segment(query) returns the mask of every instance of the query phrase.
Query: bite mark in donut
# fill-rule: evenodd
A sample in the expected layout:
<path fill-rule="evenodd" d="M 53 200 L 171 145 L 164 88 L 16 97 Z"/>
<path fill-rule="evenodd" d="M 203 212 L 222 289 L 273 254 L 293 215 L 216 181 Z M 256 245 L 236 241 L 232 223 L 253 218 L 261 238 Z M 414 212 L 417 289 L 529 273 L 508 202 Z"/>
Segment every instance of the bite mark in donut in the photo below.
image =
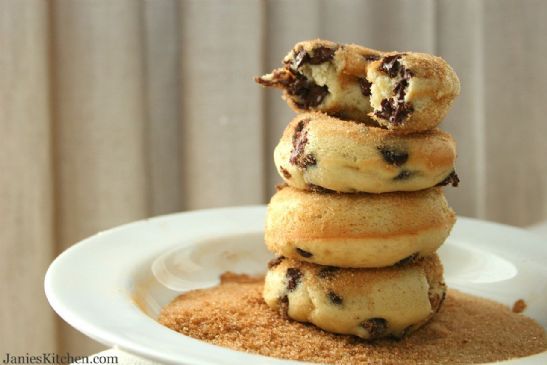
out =
<path fill-rule="evenodd" d="M 381 118 L 389 121 L 394 124 L 403 124 L 414 110 L 413 105 L 404 101 L 410 80 L 413 75 L 412 71 L 408 70 L 401 62 L 401 57 L 405 54 L 397 54 L 384 57 L 380 66 L 380 70 L 387 74 L 391 78 L 400 78 L 393 90 L 394 97 L 383 99 L 381 102 L 381 109 L 374 112 L 374 114 Z"/>

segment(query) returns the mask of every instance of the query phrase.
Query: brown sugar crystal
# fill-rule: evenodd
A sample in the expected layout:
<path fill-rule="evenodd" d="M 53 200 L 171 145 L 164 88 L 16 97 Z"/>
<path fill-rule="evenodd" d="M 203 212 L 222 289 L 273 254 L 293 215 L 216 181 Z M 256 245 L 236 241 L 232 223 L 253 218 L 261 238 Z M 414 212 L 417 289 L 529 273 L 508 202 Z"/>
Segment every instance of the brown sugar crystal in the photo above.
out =
<path fill-rule="evenodd" d="M 430 323 L 412 335 L 399 341 L 386 339 L 368 343 L 349 336 L 328 333 L 313 326 L 283 318 L 267 306 L 262 299 L 263 279 L 227 273 L 223 275 L 221 284 L 213 288 L 193 291 L 181 295 L 163 309 L 159 318 L 160 323 L 183 334 L 217 345 L 278 358 L 337 364 L 462 364 L 492 362 L 539 353 L 547 349 L 547 342 L 544 329 L 533 320 L 515 313 L 499 303 L 450 290 L 443 307 Z"/>
<path fill-rule="evenodd" d="M 521 313 L 525 310 L 527 306 L 526 302 L 522 299 L 518 299 L 513 305 L 512 310 L 514 313 Z"/>

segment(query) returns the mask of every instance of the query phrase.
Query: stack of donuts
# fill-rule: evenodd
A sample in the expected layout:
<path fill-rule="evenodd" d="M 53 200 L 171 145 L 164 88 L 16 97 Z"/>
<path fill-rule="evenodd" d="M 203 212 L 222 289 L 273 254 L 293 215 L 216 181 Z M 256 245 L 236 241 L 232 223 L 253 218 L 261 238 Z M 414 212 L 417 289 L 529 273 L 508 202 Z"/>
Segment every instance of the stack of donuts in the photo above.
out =
<path fill-rule="evenodd" d="M 453 69 L 441 58 L 421 53 L 382 52 L 355 45 L 342 45 L 322 40 L 299 42 L 283 60 L 284 66 L 256 79 L 258 83 L 282 89 L 284 98 L 298 114 L 289 124 L 274 152 L 275 165 L 285 182 L 272 198 L 268 208 L 265 236 L 266 246 L 278 256 L 269 263 L 263 295 L 267 304 L 288 318 L 313 324 L 329 332 L 354 335 L 366 339 L 405 336 L 422 326 L 440 309 L 446 293 L 442 265 L 436 253 L 447 237 L 456 219 L 444 196 L 441 186 L 459 184 L 454 168 L 456 153 L 454 141 L 450 135 L 436 128 L 459 93 L 459 81 Z"/>

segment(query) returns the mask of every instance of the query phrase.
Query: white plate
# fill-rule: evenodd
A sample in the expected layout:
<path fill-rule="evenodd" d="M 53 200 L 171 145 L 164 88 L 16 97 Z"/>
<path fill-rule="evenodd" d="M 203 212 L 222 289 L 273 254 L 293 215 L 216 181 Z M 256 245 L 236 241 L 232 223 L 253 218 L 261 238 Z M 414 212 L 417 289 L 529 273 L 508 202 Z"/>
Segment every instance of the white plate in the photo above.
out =
<path fill-rule="evenodd" d="M 60 316 L 79 331 L 100 342 L 160 362 L 178 364 L 288 364 L 297 362 L 277 359 L 235 351 L 209 344 L 174 332 L 160 325 L 154 320 L 160 309 L 177 295 L 177 291 L 166 288 L 152 273 L 152 264 L 155 260 L 154 271 L 162 282 L 178 289 L 209 286 L 217 283 L 219 274 L 227 270 L 252 274 L 264 272 L 267 260 L 272 256 L 265 249 L 262 238 L 265 210 L 262 206 L 217 209 L 175 214 L 132 223 L 97 234 L 75 245 L 60 255 L 51 265 L 45 277 L 45 291 L 51 305 Z M 528 305 L 526 313 L 547 328 L 547 245 L 537 237 L 523 230 L 467 218 L 459 218 L 450 237 L 440 250 L 449 286 L 511 305 L 517 298 L 524 298 Z M 513 364 L 547 364 L 547 351 L 537 355 L 505 362 Z M 183 274 L 182 280 L 174 280 L 177 274 Z M 178 260 L 185 260 L 185 265 L 178 265 Z"/>

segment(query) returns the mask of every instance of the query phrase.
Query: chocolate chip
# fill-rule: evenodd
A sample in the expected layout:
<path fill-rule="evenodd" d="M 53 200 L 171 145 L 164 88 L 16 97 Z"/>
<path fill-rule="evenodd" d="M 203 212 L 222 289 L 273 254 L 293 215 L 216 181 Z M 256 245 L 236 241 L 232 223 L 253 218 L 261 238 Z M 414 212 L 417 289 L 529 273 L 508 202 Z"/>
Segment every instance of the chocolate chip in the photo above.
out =
<path fill-rule="evenodd" d="M 271 269 L 279 265 L 285 258 L 284 256 L 279 256 L 269 261 L 267 265 L 268 269 Z"/>
<path fill-rule="evenodd" d="M 293 51 L 294 56 L 290 64 L 291 68 L 295 70 L 296 70 L 300 67 L 307 55 L 307 53 L 302 46 L 297 50 Z"/>
<path fill-rule="evenodd" d="M 393 180 L 398 181 L 402 180 L 406 180 L 410 178 L 411 177 L 413 173 L 407 170 L 402 170 L 398 175 L 393 178 Z"/>
<path fill-rule="evenodd" d="M 333 277 L 340 269 L 340 268 L 332 266 L 326 266 L 324 267 L 323 267 L 319 270 L 318 275 L 321 278 L 325 279 L 329 279 Z"/>
<path fill-rule="evenodd" d="M 409 80 L 407 79 L 403 79 L 399 82 L 398 82 L 394 89 L 394 93 L 395 93 L 397 97 L 397 101 L 400 103 L 404 102 L 404 98 L 406 94 L 406 90 L 409 85 Z"/>
<path fill-rule="evenodd" d="M 414 253 L 409 256 L 397 262 L 395 265 L 400 266 L 408 265 L 415 262 L 420 256 L 419 257 L 419 253 Z"/>
<path fill-rule="evenodd" d="M 287 295 L 284 296 L 279 298 L 279 312 L 280 312 L 282 317 L 286 319 L 290 318 L 289 317 L 288 315 L 289 307 L 289 300 Z"/>
<path fill-rule="evenodd" d="M 310 252 L 304 250 L 297 247 L 296 250 L 299 255 L 305 258 L 309 258 L 313 256 L 314 255 Z"/>
<path fill-rule="evenodd" d="M 368 97 L 371 96 L 371 88 L 372 84 L 365 78 L 359 78 L 359 84 L 363 95 Z"/>
<path fill-rule="evenodd" d="M 298 107 L 304 109 L 309 109 L 310 107 L 314 107 L 320 104 L 329 93 L 327 85 L 321 86 L 317 85 L 316 83 L 308 79 L 304 76 L 300 74 L 296 74 L 294 81 L 287 86 L 286 89 L 289 95 L 294 96 L 299 100 L 293 100 Z"/>
<path fill-rule="evenodd" d="M 288 268 L 286 273 L 286 277 L 288 281 L 287 284 L 287 290 L 290 292 L 295 290 L 299 284 L 301 280 L 302 276 L 302 272 L 299 269 L 295 268 Z"/>
<path fill-rule="evenodd" d="M 376 147 L 381 153 L 384 160 L 388 163 L 397 166 L 401 166 L 407 162 L 409 155 L 408 153 L 399 149 L 391 147 L 383 146 Z"/>
<path fill-rule="evenodd" d="M 308 140 L 307 136 L 308 132 L 305 128 L 310 119 L 306 119 L 298 122 L 292 139 L 293 149 L 290 156 L 289 161 L 292 164 L 304 169 L 310 166 L 315 166 L 317 163 L 315 156 L 312 154 L 304 154 L 304 150 Z"/>
<path fill-rule="evenodd" d="M 289 186 L 287 185 L 289 184 L 283 183 L 279 183 L 281 184 L 276 184 L 275 187 L 276 191 L 279 191 Z"/>
<path fill-rule="evenodd" d="M 313 55 L 309 56 L 309 58 L 308 62 L 313 65 L 316 65 L 324 63 L 332 60 L 337 49 L 337 46 L 336 48 L 332 48 L 321 46 L 317 47 L 312 50 Z"/>
<path fill-rule="evenodd" d="M 342 297 L 341 297 L 332 291 L 329 291 L 327 295 L 331 303 L 338 305 L 342 305 L 343 301 Z"/>
<path fill-rule="evenodd" d="M 452 171 L 445 179 L 436 185 L 437 186 L 445 186 L 450 184 L 454 187 L 457 187 L 459 184 L 460 180 L 458 176 L 455 171 Z"/>
<path fill-rule="evenodd" d="M 380 56 L 376 55 L 368 55 L 364 56 L 365 60 L 370 61 L 376 61 L 380 59 Z"/>
<path fill-rule="evenodd" d="M 320 46 L 312 49 L 310 53 L 306 52 L 304 48 L 301 45 L 299 48 L 293 51 L 293 58 L 290 62 L 290 66 L 293 70 L 297 70 L 300 67 L 305 64 L 318 65 L 332 60 L 336 51 L 338 47 L 331 48 L 331 47 Z"/>
<path fill-rule="evenodd" d="M 314 155 L 312 154 L 308 154 L 304 156 L 303 156 L 299 164 L 298 163 L 299 167 L 300 167 L 304 169 L 309 167 L 311 166 L 315 166 L 317 163 L 317 161 Z"/>
<path fill-rule="evenodd" d="M 329 92 L 327 85 L 321 86 L 317 85 L 314 81 L 310 80 L 291 66 L 289 65 L 285 68 L 274 70 L 271 77 L 266 78 L 262 77 L 255 78 L 255 81 L 264 86 L 271 86 L 283 88 L 299 108 L 306 109 L 320 105 Z M 296 57 L 298 60 L 298 54 Z"/>
<path fill-rule="evenodd" d="M 386 73 L 393 78 L 399 75 L 402 79 L 396 84 L 393 91 L 395 95 L 393 98 L 383 99 L 381 103 L 381 109 L 375 112 L 375 115 L 381 118 L 388 120 L 392 123 L 397 124 L 402 124 L 414 110 L 412 105 L 404 101 L 408 87 L 410 83 L 410 78 L 414 75 L 412 71 L 407 69 L 401 64 L 400 60 L 403 54 L 398 54 L 384 57 L 379 69 Z"/>
<path fill-rule="evenodd" d="M 383 119 L 389 120 L 392 124 L 402 124 L 406 119 L 414 110 L 410 103 L 400 102 L 400 100 L 396 100 L 393 98 L 388 99 L 383 99 L 381 103 L 381 110 L 375 112 L 375 115 Z"/>
<path fill-rule="evenodd" d="M 401 70 L 402 64 L 401 66 L 400 60 L 402 56 L 402 54 L 395 54 L 397 55 L 392 55 L 384 57 L 380 66 L 380 69 L 391 77 L 395 77 Z"/>
<path fill-rule="evenodd" d="M 284 168 L 281 165 L 279 168 L 282 174 L 286 179 L 290 179 L 292 176 L 289 172 L 289 171 Z"/>
<path fill-rule="evenodd" d="M 335 193 L 335 191 L 333 190 L 328 189 L 314 184 L 309 183 L 305 185 L 307 186 L 308 190 L 318 193 L 324 194 L 328 194 Z"/>
<path fill-rule="evenodd" d="M 255 78 L 255 82 L 267 87 L 278 87 L 287 88 L 294 83 L 296 79 L 296 75 L 292 72 L 284 68 L 279 69 L 275 69 L 272 73 L 272 77 L 263 77 L 265 76 Z"/>
<path fill-rule="evenodd" d="M 371 339 L 377 338 L 381 336 L 386 332 L 388 323 L 386 319 L 382 318 L 371 318 L 361 323 L 361 327 L 362 327 L 369 332 L 370 338 Z"/>
<path fill-rule="evenodd" d="M 297 139 L 298 136 L 297 133 L 302 132 L 306 126 L 311 120 L 310 118 L 304 118 L 298 122 L 295 128 L 295 133 L 293 136 L 292 141 L 293 147 L 295 146 Z"/>

